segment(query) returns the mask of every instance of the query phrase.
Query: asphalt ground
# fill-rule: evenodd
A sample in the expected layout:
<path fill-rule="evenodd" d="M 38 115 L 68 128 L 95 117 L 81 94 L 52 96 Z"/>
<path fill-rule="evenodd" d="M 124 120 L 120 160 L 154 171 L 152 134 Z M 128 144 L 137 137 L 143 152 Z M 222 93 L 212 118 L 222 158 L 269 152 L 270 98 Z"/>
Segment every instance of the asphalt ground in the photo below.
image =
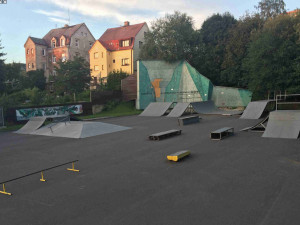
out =
<path fill-rule="evenodd" d="M 79 173 L 67 171 L 65 166 L 45 172 L 46 182 L 40 182 L 39 174 L 5 184 L 7 191 L 12 192 L 12 196 L 0 195 L 0 225 L 6 225 L 49 225 L 81 225 L 85 224 L 118 225 L 180 225 L 184 224 L 223 225 L 245 225 L 250 224 L 265 225 L 300 224 L 300 149 L 299 140 L 262 138 L 262 133 L 238 132 L 242 128 L 256 124 L 258 120 L 242 120 L 235 116 L 230 117 L 218 116 L 202 116 L 200 123 L 179 127 L 176 118 L 131 116 L 99 120 L 99 121 L 134 128 L 129 130 L 82 139 L 75 139 L 8 133 L 0 133 L 0 182 L 9 179 L 62 163 L 78 159 L 75 168 L 80 169 Z M 210 140 L 209 132 L 223 127 L 235 127 L 235 135 L 219 141 Z M 147 135 L 172 129 L 181 129 L 183 134 L 160 141 L 149 141 Z M 165 156 L 181 150 L 190 150 L 192 155 L 179 162 L 168 161 Z"/>

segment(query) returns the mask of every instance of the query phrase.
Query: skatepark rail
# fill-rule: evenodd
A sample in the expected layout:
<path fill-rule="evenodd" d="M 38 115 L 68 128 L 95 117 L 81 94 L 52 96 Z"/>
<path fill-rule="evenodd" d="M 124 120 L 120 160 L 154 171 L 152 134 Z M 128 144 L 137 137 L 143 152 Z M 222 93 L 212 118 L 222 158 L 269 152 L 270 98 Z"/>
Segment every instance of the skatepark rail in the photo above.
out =
<path fill-rule="evenodd" d="M 74 163 L 80 161 L 78 160 L 74 160 L 69 162 L 61 164 L 51 167 L 47 168 L 37 171 L 31 173 L 15 178 L 1 182 L 0 183 L 1 184 L 3 185 L 3 191 L 0 191 L 0 193 L 8 195 L 13 195 L 10 193 L 6 192 L 5 187 L 5 185 L 6 183 L 21 179 L 35 174 L 41 173 L 42 177 L 40 180 L 43 181 L 45 181 L 43 176 L 43 172 L 46 171 L 59 167 L 69 164 L 72 164 L 72 169 L 67 169 L 71 171 L 79 172 L 79 170 L 76 170 L 74 167 Z"/>

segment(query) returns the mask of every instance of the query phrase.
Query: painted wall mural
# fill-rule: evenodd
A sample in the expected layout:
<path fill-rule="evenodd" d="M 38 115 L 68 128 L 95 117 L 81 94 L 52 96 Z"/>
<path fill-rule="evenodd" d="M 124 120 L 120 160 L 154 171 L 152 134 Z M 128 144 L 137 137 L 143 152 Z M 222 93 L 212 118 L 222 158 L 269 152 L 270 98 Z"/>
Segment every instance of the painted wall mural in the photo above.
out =
<path fill-rule="evenodd" d="M 20 109 L 16 110 L 16 117 L 18 121 L 24 120 L 28 120 L 32 117 L 43 116 L 57 116 L 67 114 L 81 114 L 83 111 L 82 105 L 67 105 L 65 106 L 43 107 L 39 108 L 34 108 Z"/>

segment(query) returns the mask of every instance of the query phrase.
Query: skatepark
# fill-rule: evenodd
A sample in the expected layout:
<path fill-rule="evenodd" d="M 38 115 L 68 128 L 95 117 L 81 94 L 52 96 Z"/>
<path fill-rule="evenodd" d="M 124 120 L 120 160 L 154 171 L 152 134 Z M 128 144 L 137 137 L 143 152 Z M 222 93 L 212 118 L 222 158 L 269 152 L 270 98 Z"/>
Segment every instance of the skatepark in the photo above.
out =
<path fill-rule="evenodd" d="M 300 219 L 298 211 L 300 205 L 299 186 L 299 167 L 300 163 L 299 142 L 299 110 L 275 110 L 271 112 L 264 131 L 260 132 L 240 131 L 247 127 L 253 127 L 265 119 L 263 115 L 267 104 L 251 104 L 242 116 L 235 113 L 224 113 L 209 102 L 201 109 L 199 102 L 193 109 L 203 113 L 190 114 L 191 104 L 181 104 L 167 103 L 153 104 L 140 115 L 115 118 L 109 118 L 90 121 L 71 121 L 55 122 L 42 126 L 43 118 L 34 118 L 17 133 L 9 132 L 0 134 L 0 178 L 4 181 L 76 160 L 75 166 L 80 172 L 74 172 L 66 170 L 70 165 L 44 171 L 42 178 L 47 182 L 40 182 L 40 173 L 6 183 L 6 192 L 14 194 L 10 196 L 0 194 L 0 203 L 3 214 L 0 219 L 0 224 L 271 224 L 293 224 Z M 225 127 L 234 129 L 234 134 L 218 141 L 211 140 L 210 133 Z M 160 140 L 149 140 L 149 135 L 170 130 L 180 130 L 180 134 Z M 195 114 L 202 119 L 188 125 L 179 125 L 177 115 L 188 117 Z M 190 154 L 178 162 L 169 161 L 166 157 L 182 150 L 188 150 Z M 96 135 L 91 135 L 85 130 L 91 131 Z M 173 104 L 174 108 L 168 109 Z"/>

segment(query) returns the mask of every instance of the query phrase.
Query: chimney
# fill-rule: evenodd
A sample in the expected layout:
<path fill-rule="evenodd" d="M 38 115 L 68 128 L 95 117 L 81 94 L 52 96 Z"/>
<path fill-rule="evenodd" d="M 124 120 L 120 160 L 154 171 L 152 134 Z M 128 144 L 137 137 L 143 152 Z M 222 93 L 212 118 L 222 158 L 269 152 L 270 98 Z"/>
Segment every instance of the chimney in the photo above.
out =
<path fill-rule="evenodd" d="M 64 27 L 68 27 L 68 24 L 65 24 Z"/>
<path fill-rule="evenodd" d="M 125 21 L 124 23 L 124 27 L 129 26 L 130 25 L 129 21 Z"/>

